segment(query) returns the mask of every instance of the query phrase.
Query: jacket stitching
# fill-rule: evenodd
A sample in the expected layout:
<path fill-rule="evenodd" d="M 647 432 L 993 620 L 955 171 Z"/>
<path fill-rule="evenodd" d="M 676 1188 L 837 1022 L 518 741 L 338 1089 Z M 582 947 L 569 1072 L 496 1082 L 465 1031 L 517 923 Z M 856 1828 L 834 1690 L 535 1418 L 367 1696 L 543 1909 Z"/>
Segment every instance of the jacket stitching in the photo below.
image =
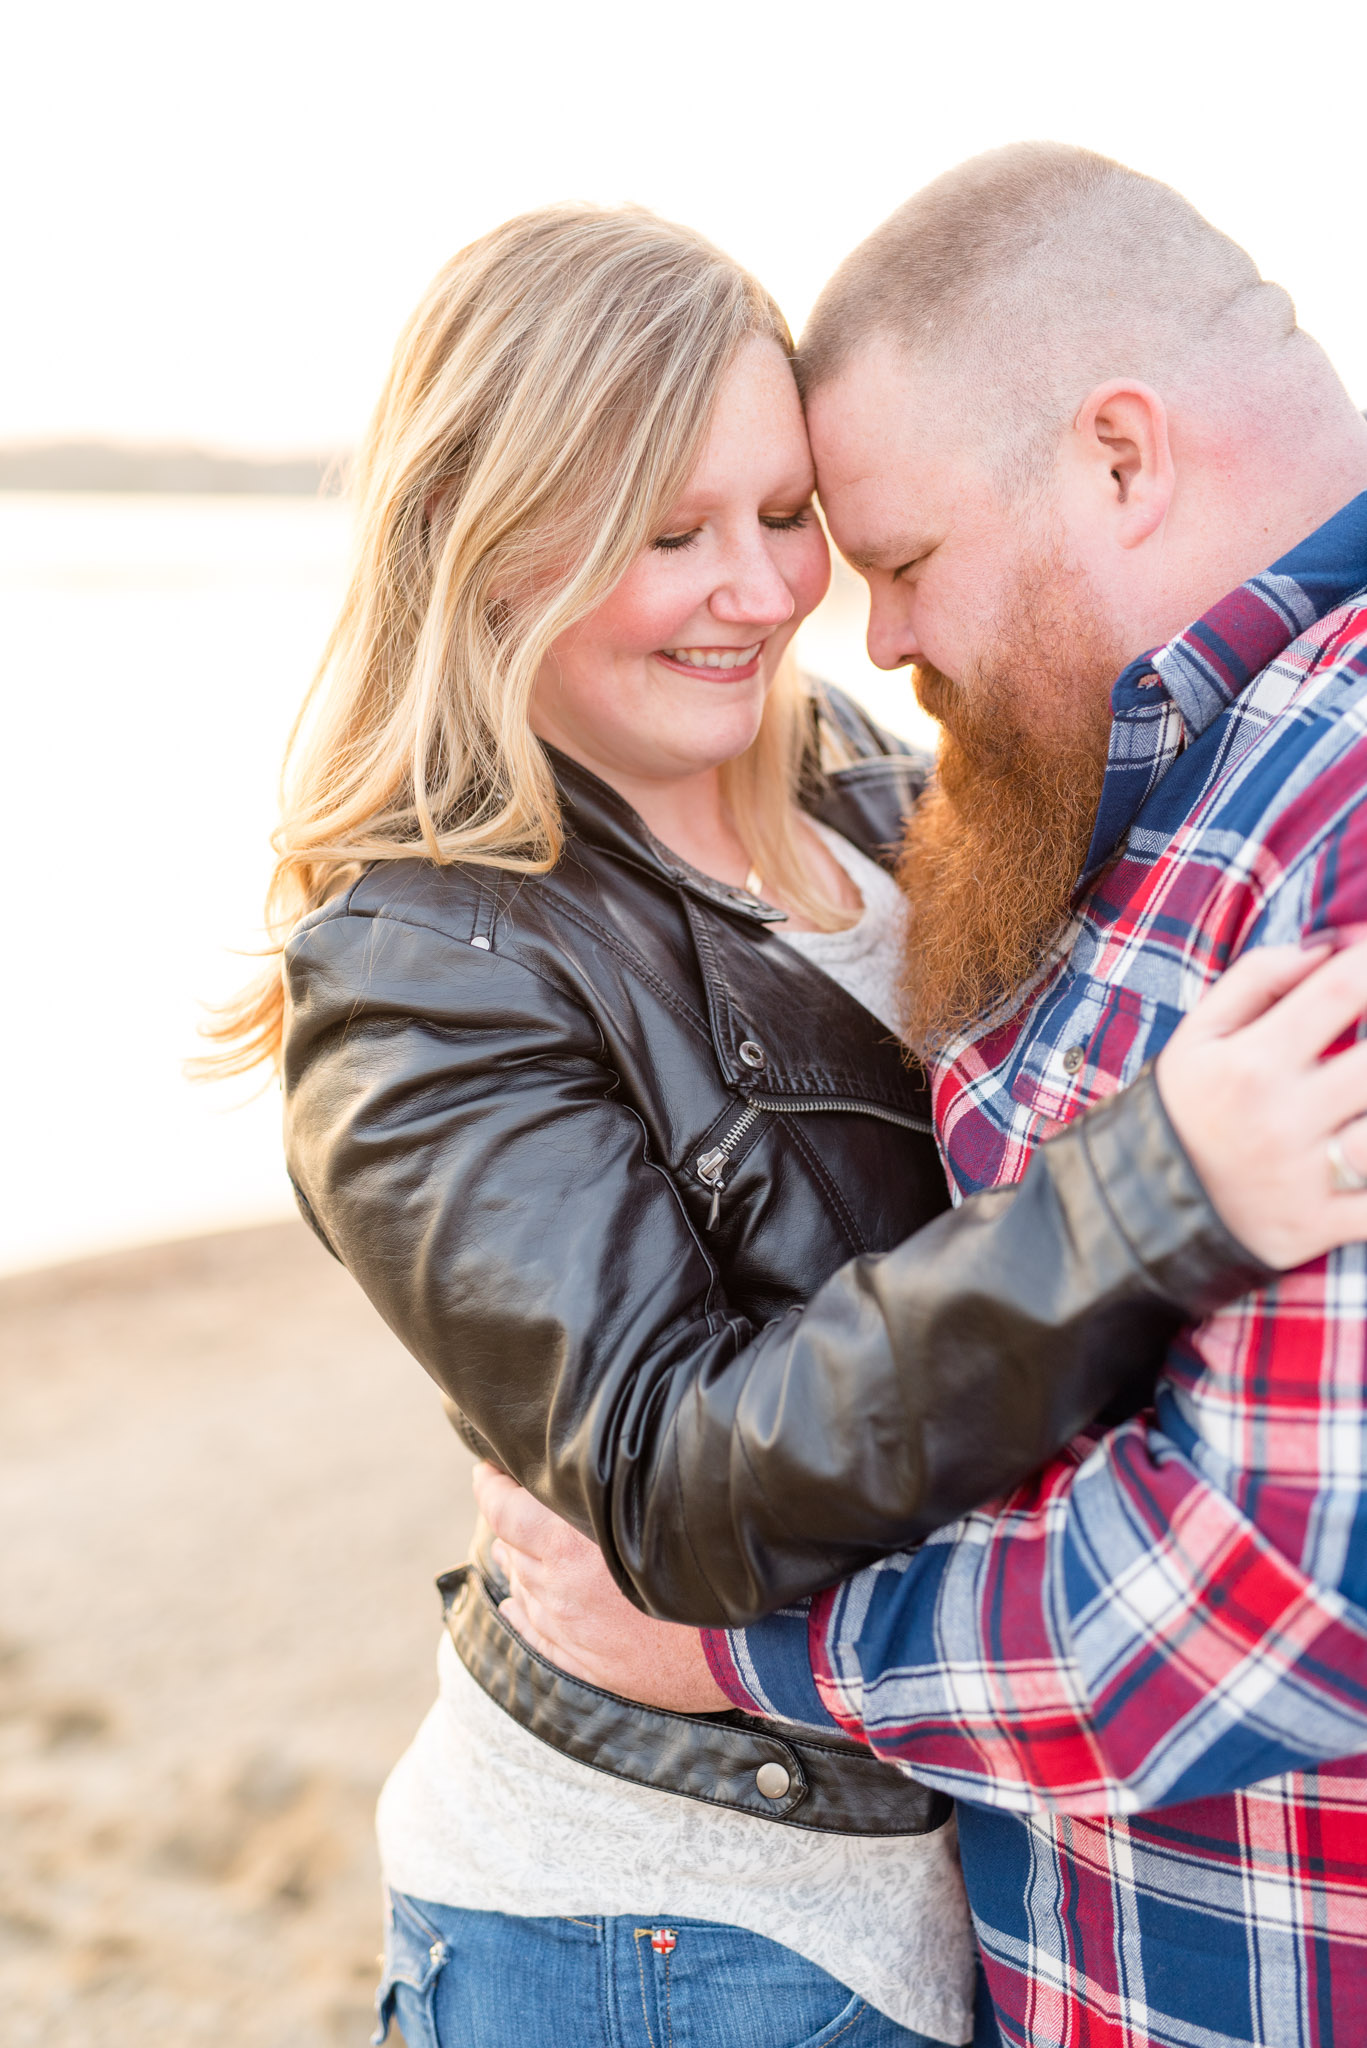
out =
<path fill-rule="evenodd" d="M 718 1037 L 727 1047 L 728 1052 L 739 1035 L 735 1007 L 730 988 L 718 957 L 711 933 L 702 919 L 691 914 L 685 905 L 687 924 L 700 958 L 704 982 L 710 1001 L 715 991 L 717 1015 L 714 1021 Z"/>
<path fill-rule="evenodd" d="M 597 1037 L 598 1063 L 610 1078 L 609 1093 L 621 1086 L 621 1077 L 608 1059 L 606 1039 L 601 1019 L 578 998 L 518 954 L 501 953 L 498 958 L 546 988 L 558 999 L 571 1004 Z M 388 922 L 405 928 L 428 931 L 453 948 L 467 949 L 468 944 L 443 926 L 410 915 L 400 916 L 384 907 L 373 909 L 350 907 L 338 917 L 328 919 L 326 923 L 342 922 L 344 916 L 371 923 Z M 364 1006 L 364 993 L 358 990 L 347 1016 L 334 1027 L 343 1040 Z M 295 954 L 303 950 L 324 925 L 314 925 L 287 942 L 287 953 Z M 457 1035 L 472 1028 L 431 1022 L 425 1027 L 438 1034 Z M 590 1057 L 567 1047 L 561 1058 L 568 1060 Z M 554 1063 L 555 1055 L 546 1055 L 547 1064 Z M 338 906 L 346 899 L 338 898 Z"/>
<path fill-rule="evenodd" d="M 692 1026 L 699 1036 L 711 1042 L 705 1019 L 649 967 L 642 956 L 635 952 L 606 927 L 599 924 L 580 909 L 562 899 L 557 899 L 558 908 L 563 915 L 596 938 L 637 974 L 667 1006 Z"/>
<path fill-rule="evenodd" d="M 578 907 L 557 896 L 556 901 L 558 911 L 600 941 L 639 976 L 659 999 L 710 1044 L 712 1038 L 705 1019 L 654 973 L 642 957 L 620 941 L 611 931 L 583 913 Z"/>
<path fill-rule="evenodd" d="M 1092 1133 L 1085 1118 L 1080 1121 L 1081 1148 L 1095 1202 L 1123 1249 L 1133 1270 L 1140 1276 L 1153 1294 L 1160 1299 L 1166 1298 L 1151 1270 L 1150 1263 L 1139 1251 L 1129 1230 L 1113 1203 L 1104 1172 L 1098 1167 L 1092 1153 Z"/>
<path fill-rule="evenodd" d="M 796 1119 L 782 1119 L 786 1134 L 800 1151 L 846 1233 L 855 1254 L 863 1254 L 868 1248 L 862 1233 L 839 1188 L 830 1175 L 810 1139 Z"/>
<path fill-rule="evenodd" d="M 641 1133 L 641 1163 L 657 1175 L 671 1194 L 682 1225 L 687 1232 L 693 1248 L 703 1265 L 707 1278 L 696 1318 L 681 1316 L 680 1321 L 701 1320 L 707 1325 L 709 1334 L 715 1334 L 714 1324 L 724 1328 L 736 1321 L 728 1312 L 719 1314 L 713 1302 L 721 1287 L 720 1270 L 695 1226 L 673 1170 L 652 1154 L 650 1129 L 635 1104 L 624 1100 L 619 1106 L 635 1120 Z M 662 1330 L 659 1341 L 664 1342 L 670 1333 Z M 620 1085 L 620 1076 L 614 1076 L 614 1085 Z"/>
<path fill-rule="evenodd" d="M 670 1446 L 676 1474 L 675 1498 L 678 1505 L 680 1524 L 697 1573 L 710 1594 L 724 1611 L 727 1604 L 712 1581 L 695 1546 L 690 1529 L 678 1445 L 678 1407 L 670 1421 Z"/>
<path fill-rule="evenodd" d="M 472 946 L 478 938 L 492 941 L 499 906 L 497 889 L 491 885 L 482 873 L 479 882 L 470 942 Z"/>

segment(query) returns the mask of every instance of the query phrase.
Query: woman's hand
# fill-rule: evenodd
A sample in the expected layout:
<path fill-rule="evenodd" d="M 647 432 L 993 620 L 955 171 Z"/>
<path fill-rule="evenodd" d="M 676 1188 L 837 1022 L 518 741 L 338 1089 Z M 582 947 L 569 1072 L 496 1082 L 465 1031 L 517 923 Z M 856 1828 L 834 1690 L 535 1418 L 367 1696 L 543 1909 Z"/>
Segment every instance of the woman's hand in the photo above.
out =
<path fill-rule="evenodd" d="M 1328 1145 L 1336 1135 L 1348 1164 L 1367 1175 L 1367 1041 L 1325 1059 L 1324 1052 L 1367 1012 L 1367 940 L 1334 952 L 1331 945 L 1253 949 L 1226 972 L 1179 1026 L 1155 1065 L 1163 1104 L 1214 1206 L 1230 1231 L 1250 1250 L 1274 1268 L 1290 1269 L 1341 1245 L 1367 1239 L 1367 1193 L 1338 1192 L 1333 1185 Z"/>
<path fill-rule="evenodd" d="M 481 1511 L 494 1533 L 493 1555 L 512 1588 L 499 1610 L 512 1628 L 536 1651 L 560 1669 L 603 1690 L 652 1706 L 688 1713 L 728 1711 L 731 1703 L 713 1681 L 697 1630 L 652 1619 L 635 1608 L 617 1588 L 597 1547 L 496 1468 L 483 1462 L 474 1471 L 474 1489 Z"/>

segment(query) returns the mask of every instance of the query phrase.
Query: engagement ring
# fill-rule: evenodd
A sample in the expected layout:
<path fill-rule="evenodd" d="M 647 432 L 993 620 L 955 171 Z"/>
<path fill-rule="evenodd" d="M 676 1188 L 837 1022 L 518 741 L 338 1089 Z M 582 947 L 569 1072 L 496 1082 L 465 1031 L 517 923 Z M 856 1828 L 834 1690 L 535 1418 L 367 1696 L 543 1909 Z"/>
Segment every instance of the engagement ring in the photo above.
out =
<path fill-rule="evenodd" d="M 1332 1185 L 1335 1192 L 1352 1193 L 1367 1191 L 1367 1174 L 1358 1170 L 1347 1157 L 1339 1134 L 1334 1134 L 1327 1141 L 1327 1151 Z"/>

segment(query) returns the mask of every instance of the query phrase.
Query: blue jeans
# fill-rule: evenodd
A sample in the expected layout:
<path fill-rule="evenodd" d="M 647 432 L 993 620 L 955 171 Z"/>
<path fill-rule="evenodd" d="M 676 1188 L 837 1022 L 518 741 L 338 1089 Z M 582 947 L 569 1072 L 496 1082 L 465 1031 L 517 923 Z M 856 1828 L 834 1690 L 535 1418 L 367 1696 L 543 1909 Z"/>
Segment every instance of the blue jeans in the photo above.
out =
<path fill-rule="evenodd" d="M 894 2023 L 823 1971 L 776 1942 L 731 1926 L 687 1919 L 639 1925 L 634 1917 L 519 1917 L 447 1907 L 392 1893 L 375 2042 L 383 2042 L 392 2018 L 409 2048 L 828 2048 L 943 2048 L 930 2037 Z M 980 1982 L 976 2048 L 989 2048 L 1000 2040 Z"/>

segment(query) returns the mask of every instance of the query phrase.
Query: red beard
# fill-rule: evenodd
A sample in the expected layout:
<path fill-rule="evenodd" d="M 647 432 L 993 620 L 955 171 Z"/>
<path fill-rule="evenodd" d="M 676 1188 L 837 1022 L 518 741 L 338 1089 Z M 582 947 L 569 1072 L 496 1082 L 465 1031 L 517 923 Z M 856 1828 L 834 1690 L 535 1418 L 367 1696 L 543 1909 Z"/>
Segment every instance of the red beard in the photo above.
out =
<path fill-rule="evenodd" d="M 932 1050 L 1033 977 L 1069 915 L 1071 897 L 1093 830 L 1104 772 L 1110 724 L 1109 691 L 1125 659 L 1081 571 L 1065 567 L 1056 548 L 1023 574 L 993 651 L 960 683 L 925 665 L 916 670 L 917 699 L 944 727 L 936 776 L 909 823 L 898 873 L 910 904 L 905 970 L 907 1037 L 919 1050 Z"/>

